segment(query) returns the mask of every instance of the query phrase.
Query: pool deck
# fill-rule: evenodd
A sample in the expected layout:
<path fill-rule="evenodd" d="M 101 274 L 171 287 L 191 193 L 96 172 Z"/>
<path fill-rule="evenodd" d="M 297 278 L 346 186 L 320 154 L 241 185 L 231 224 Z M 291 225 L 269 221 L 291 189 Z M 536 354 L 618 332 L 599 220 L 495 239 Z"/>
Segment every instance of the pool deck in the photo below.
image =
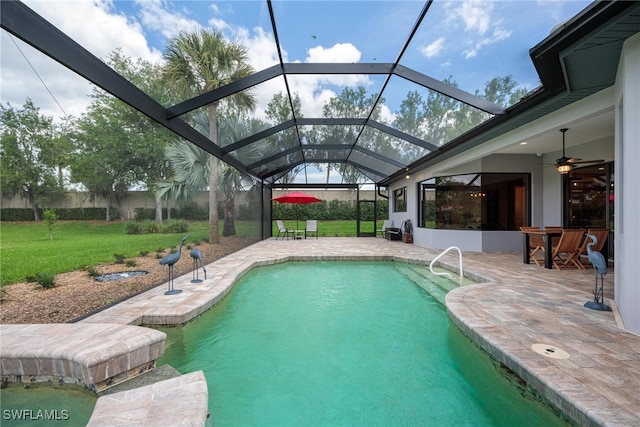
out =
<path fill-rule="evenodd" d="M 465 275 L 488 279 L 484 283 L 461 287 L 450 292 L 446 299 L 450 318 L 466 335 L 512 371 L 516 373 L 531 387 L 579 425 L 588 426 L 640 426 L 640 336 L 621 329 L 615 312 L 604 312 L 587 309 L 582 305 L 593 298 L 594 275 L 592 270 L 580 271 L 575 269 L 555 270 L 524 264 L 520 253 L 465 253 L 463 257 Z M 135 325 L 161 325 L 185 323 L 213 305 L 226 295 L 235 281 L 253 267 L 291 260 L 331 260 L 390 259 L 426 265 L 441 252 L 397 241 L 389 241 L 379 238 L 345 238 L 333 237 L 302 240 L 265 240 L 207 265 L 207 280 L 197 284 L 191 284 L 191 273 L 176 278 L 174 288 L 182 290 L 180 294 L 166 295 L 167 285 L 160 286 L 87 318 L 82 323 L 113 323 Z M 605 279 L 605 300 L 610 306 L 613 289 L 613 266 Z M 457 252 L 451 252 L 440 259 L 443 263 L 454 269 L 458 266 Z M 148 388 L 147 399 L 166 397 L 167 388 Z M 541 344 L 543 355 L 533 350 L 533 344 Z M 138 419 L 131 419 L 131 425 L 142 425 Z M 104 415 L 94 412 L 95 420 Z"/>

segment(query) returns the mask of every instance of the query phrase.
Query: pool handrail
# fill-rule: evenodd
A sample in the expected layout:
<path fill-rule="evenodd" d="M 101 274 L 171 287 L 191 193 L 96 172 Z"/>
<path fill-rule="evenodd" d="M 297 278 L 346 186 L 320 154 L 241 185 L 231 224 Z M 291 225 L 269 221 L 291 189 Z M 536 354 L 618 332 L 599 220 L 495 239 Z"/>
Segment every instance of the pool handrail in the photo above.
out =
<path fill-rule="evenodd" d="M 429 265 L 429 268 L 432 274 L 439 275 L 446 275 L 451 279 L 453 278 L 451 274 L 447 272 L 437 272 L 433 270 L 433 266 L 436 261 L 443 256 L 448 252 L 454 249 L 458 251 L 459 257 L 459 275 L 462 280 L 463 276 L 463 270 L 462 253 L 460 249 L 456 246 L 451 246 L 445 250 L 440 254 L 433 259 Z"/>

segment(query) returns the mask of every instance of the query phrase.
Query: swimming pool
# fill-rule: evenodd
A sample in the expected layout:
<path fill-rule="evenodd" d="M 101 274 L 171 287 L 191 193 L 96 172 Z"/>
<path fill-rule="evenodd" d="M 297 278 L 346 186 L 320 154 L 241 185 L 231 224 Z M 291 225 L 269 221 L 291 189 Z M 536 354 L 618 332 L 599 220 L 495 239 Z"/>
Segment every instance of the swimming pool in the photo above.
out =
<path fill-rule="evenodd" d="M 229 295 L 200 318 L 181 328 L 164 329 L 168 336 L 165 353 L 157 363 L 168 363 L 183 373 L 202 369 L 207 377 L 212 425 L 448 425 L 500 426 L 565 425 L 562 420 L 538 402 L 525 398 L 494 365 L 487 355 L 470 343 L 449 320 L 444 306 L 409 278 L 406 268 L 406 264 L 391 262 L 291 262 L 253 269 L 237 284 Z"/>
<path fill-rule="evenodd" d="M 14 426 L 18 427 L 40 426 L 85 426 L 90 418 L 97 399 L 94 394 L 80 387 L 71 385 L 27 384 L 10 384 L 3 387 L 0 391 L 0 403 L 1 413 L 0 423 L 3 427 Z"/>

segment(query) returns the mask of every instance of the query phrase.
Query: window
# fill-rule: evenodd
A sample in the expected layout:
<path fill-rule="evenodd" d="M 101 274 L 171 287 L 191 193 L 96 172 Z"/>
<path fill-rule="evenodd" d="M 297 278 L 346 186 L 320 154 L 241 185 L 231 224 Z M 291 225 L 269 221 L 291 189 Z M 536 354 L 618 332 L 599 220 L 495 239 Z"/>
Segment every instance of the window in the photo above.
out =
<path fill-rule="evenodd" d="M 480 230 L 517 230 L 528 223 L 529 174 L 473 173 L 474 174 L 457 175 L 434 178 L 421 182 L 419 186 L 419 227 L 439 229 Z"/>
<path fill-rule="evenodd" d="M 605 163 L 574 169 L 570 174 L 570 193 L 571 201 L 569 205 L 570 211 L 570 228 L 614 228 L 613 212 L 614 190 L 614 177 L 613 173 L 614 167 L 613 163 Z"/>
<path fill-rule="evenodd" d="M 420 199 L 419 206 L 420 206 L 418 214 L 419 215 L 418 222 L 418 227 L 431 228 L 435 228 L 435 195 L 436 179 L 432 178 L 419 184 L 419 191 Z"/>
<path fill-rule="evenodd" d="M 406 212 L 407 208 L 406 203 L 406 187 L 402 187 L 393 191 L 393 212 Z"/>

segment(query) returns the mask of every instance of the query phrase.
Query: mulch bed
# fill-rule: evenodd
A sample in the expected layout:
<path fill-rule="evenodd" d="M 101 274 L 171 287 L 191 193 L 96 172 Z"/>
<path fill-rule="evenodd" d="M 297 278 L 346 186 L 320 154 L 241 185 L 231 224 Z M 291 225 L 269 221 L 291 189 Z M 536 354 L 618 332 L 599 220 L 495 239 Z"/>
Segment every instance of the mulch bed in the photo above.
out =
<path fill-rule="evenodd" d="M 118 264 L 112 263 L 96 266 L 95 271 L 100 275 L 124 271 L 145 270 L 148 274 L 115 281 L 100 282 L 95 280 L 87 271 L 81 270 L 55 275 L 55 288 L 43 289 L 33 283 L 20 283 L 3 287 L 0 308 L 0 323 L 7 324 L 46 323 L 65 323 L 89 314 L 138 293 L 166 283 L 168 278 L 168 267 L 160 265 L 156 252 L 143 256 L 126 259 L 133 260 L 135 265 Z M 203 243 L 197 246 L 201 253 L 205 265 L 256 242 L 256 238 L 234 237 L 220 237 L 220 244 Z M 174 267 L 174 273 L 176 277 L 192 271 L 193 261 L 189 254 L 189 249 L 183 248 L 181 257 Z M 160 257 L 169 253 L 165 252 Z"/>

